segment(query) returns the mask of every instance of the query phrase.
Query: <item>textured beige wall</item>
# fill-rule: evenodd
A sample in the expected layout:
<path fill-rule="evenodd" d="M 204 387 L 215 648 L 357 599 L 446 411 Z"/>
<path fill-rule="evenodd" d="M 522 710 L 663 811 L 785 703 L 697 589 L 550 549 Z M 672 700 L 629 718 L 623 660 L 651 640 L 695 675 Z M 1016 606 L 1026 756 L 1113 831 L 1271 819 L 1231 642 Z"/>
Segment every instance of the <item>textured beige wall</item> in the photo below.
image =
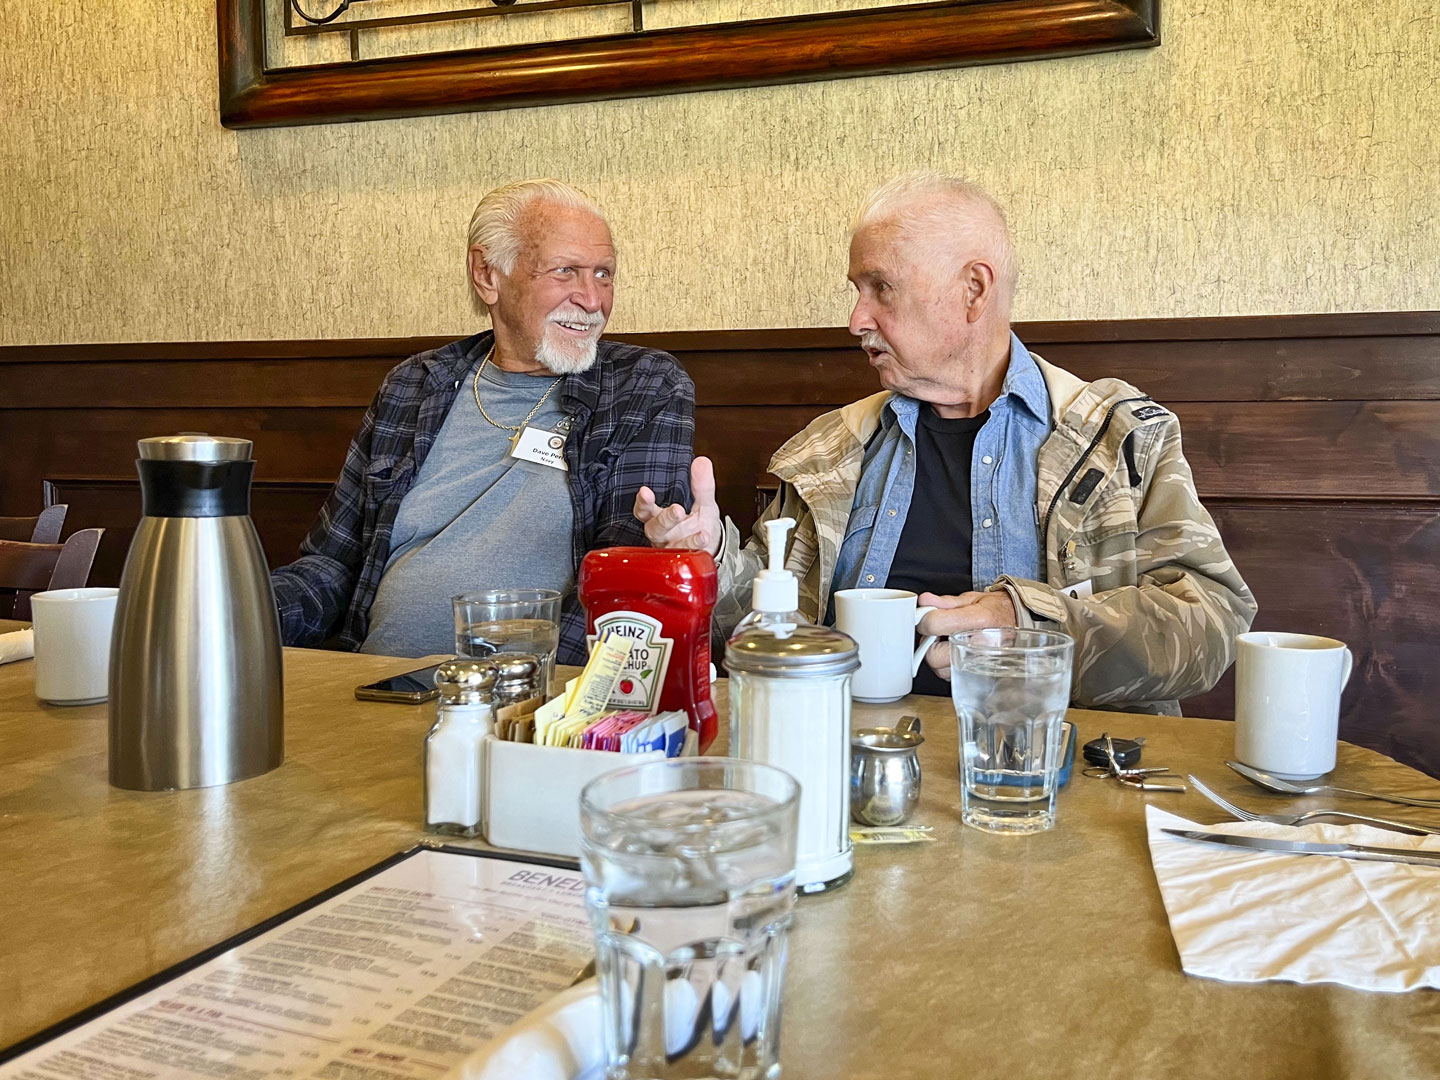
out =
<path fill-rule="evenodd" d="M 627 330 L 841 324 L 847 313 L 842 234 L 849 211 L 866 189 L 897 171 L 921 165 L 958 169 L 990 187 L 1010 209 L 1025 266 L 1019 318 L 1090 318 L 1440 308 L 1440 20 L 1426 5 L 1392 0 L 1347 5 L 1328 0 L 1169 0 L 1161 49 L 936 73 L 366 124 L 233 132 L 217 124 L 213 0 L 133 0 L 64 6 L 13 0 L 0 12 L 0 83 L 10 92 L 0 117 L 0 343 L 407 335 L 466 331 L 473 323 L 462 288 L 463 229 L 476 197 L 489 186 L 520 176 L 553 173 L 589 187 L 609 209 L 622 250 L 620 297 L 612 327 Z"/>

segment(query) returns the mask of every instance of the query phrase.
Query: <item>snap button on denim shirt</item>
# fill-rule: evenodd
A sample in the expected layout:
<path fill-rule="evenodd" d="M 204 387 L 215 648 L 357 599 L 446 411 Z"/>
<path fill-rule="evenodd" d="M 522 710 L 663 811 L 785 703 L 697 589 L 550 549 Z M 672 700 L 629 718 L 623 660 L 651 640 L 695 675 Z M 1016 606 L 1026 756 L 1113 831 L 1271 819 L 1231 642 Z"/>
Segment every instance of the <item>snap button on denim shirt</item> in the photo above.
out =
<path fill-rule="evenodd" d="M 1038 451 L 1052 429 L 1048 390 L 1036 362 L 1012 332 L 1010 360 L 1003 387 L 974 443 L 971 494 L 973 588 L 981 591 L 1004 574 L 1030 580 L 1044 580 L 1036 515 Z M 915 491 L 915 432 L 920 402 L 897 394 L 886 403 L 879 433 L 868 447 L 837 562 L 834 590 L 885 586 Z M 833 603 L 827 621 L 833 623 Z"/>

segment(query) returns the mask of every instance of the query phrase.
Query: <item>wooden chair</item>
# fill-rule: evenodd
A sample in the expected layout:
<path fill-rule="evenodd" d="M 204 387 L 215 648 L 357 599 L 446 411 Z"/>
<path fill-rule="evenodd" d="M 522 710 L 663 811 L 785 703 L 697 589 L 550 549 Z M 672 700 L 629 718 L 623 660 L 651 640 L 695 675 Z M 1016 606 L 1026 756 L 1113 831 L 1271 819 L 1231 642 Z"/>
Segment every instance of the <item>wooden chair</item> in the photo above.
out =
<path fill-rule="evenodd" d="M 63 543 L 41 544 L 0 539 L 0 618 L 27 620 L 31 617 L 30 595 L 38 591 L 83 587 L 87 584 L 103 529 L 94 528 L 76 531 Z"/>
<path fill-rule="evenodd" d="M 48 505 L 39 515 L 32 517 L 0 517 L 0 541 L 16 541 L 36 544 L 53 545 L 59 542 L 68 508 L 66 504 Z"/>

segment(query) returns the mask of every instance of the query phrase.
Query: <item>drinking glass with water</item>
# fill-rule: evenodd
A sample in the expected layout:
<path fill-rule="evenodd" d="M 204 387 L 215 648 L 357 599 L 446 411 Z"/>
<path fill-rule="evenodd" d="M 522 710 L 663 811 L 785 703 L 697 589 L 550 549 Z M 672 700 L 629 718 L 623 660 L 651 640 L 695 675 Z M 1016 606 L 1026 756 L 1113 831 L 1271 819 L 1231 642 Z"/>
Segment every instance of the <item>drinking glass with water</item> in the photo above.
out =
<path fill-rule="evenodd" d="M 457 656 L 484 659 L 499 653 L 529 653 L 539 658 L 542 686 L 548 697 L 558 649 L 561 594 L 554 590 L 530 588 L 484 590 L 455 596 L 452 601 L 455 626 L 455 649 Z"/>
<path fill-rule="evenodd" d="M 1012 628 L 992 628 L 959 633 L 951 636 L 951 688 L 960 730 L 960 765 L 962 784 L 962 820 L 969 825 L 990 832 L 1033 833 L 1053 827 L 1058 774 L 1063 750 L 1062 725 L 1069 702 L 1074 640 L 1060 632 Z"/>
<path fill-rule="evenodd" d="M 785 772 L 762 764 L 722 758 L 653 762 L 608 773 L 581 790 L 582 865 L 587 883 L 587 905 L 595 934 L 609 1080 L 768 1080 L 779 1075 L 780 1006 L 794 889 L 799 785 Z"/>

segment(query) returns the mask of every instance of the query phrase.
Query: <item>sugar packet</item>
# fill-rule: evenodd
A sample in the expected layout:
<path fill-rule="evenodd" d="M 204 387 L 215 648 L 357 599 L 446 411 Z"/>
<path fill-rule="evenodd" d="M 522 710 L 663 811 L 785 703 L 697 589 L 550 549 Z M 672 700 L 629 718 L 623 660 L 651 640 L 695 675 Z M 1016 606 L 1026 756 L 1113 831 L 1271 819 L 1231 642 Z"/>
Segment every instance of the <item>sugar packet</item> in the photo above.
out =
<path fill-rule="evenodd" d="M 852 844 L 903 844 L 933 842 L 937 839 L 931 834 L 932 826 L 896 826 L 888 827 L 852 826 L 849 833 Z"/>

